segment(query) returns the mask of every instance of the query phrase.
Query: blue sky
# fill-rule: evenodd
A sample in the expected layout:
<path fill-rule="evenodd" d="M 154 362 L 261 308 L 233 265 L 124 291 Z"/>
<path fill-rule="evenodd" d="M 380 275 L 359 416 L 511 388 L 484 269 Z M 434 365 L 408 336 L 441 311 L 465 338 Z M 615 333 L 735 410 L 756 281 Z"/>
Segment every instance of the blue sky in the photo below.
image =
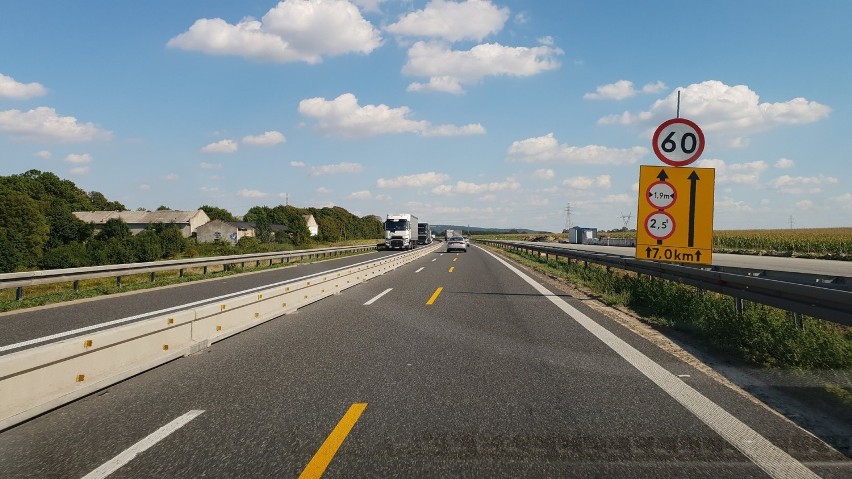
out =
<path fill-rule="evenodd" d="M 809 2 L 774 0 L 693 2 L 671 1 L 418 0 L 150 1 L 143 2 L 6 0 L 0 4 L 0 175 L 18 174 L 31 169 L 51 171 L 88 191 L 97 190 L 129 207 L 191 209 L 210 203 L 240 215 L 254 205 L 341 206 L 359 215 L 410 212 L 431 223 L 562 230 L 570 203 L 572 224 L 610 229 L 623 226 L 622 216 L 631 215 L 630 226 L 635 228 L 640 164 L 663 165 L 654 155 L 650 138 L 657 125 L 675 116 L 676 94 L 681 91 L 681 115 L 703 128 L 707 146 L 695 166 L 716 168 L 715 225 L 716 229 L 778 228 L 799 227 L 852 226 L 852 87 L 852 1 Z"/>

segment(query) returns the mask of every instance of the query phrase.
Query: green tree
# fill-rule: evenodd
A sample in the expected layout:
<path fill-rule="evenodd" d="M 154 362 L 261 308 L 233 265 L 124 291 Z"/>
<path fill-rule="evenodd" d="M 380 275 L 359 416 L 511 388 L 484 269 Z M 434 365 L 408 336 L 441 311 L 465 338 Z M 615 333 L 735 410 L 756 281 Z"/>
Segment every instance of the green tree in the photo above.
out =
<path fill-rule="evenodd" d="M 228 210 L 208 205 L 202 205 L 199 209 L 205 212 L 211 221 L 214 220 L 219 220 L 227 222 L 232 222 L 237 221 L 236 217 L 229 212 Z"/>
<path fill-rule="evenodd" d="M 170 207 L 162 205 L 160 205 L 157 209 L 157 211 L 170 211 L 171 209 Z"/>
<path fill-rule="evenodd" d="M 114 238 L 122 240 L 129 238 L 132 235 L 129 227 L 121 218 L 111 218 L 105 222 L 100 232 L 96 236 L 97 239 L 105 241 Z"/>
<path fill-rule="evenodd" d="M 116 201 L 109 201 L 101 192 L 93 191 L 88 195 L 93 207 L 95 211 L 127 211 L 124 205 Z"/>
<path fill-rule="evenodd" d="M 156 261 L 162 257 L 164 250 L 160 237 L 154 229 L 150 227 L 133 238 L 135 250 L 135 257 L 138 261 L 147 262 Z"/>
<path fill-rule="evenodd" d="M 11 261 L 4 261 L 6 272 L 12 271 L 18 268 L 26 268 L 36 266 L 43 255 L 44 248 L 47 243 L 50 230 L 49 224 L 38 202 L 25 194 L 20 192 L 2 188 L 0 192 L 0 233 L 4 238 L 0 252 L 0 256 L 7 256 L 14 259 L 15 266 L 10 266 Z"/>
<path fill-rule="evenodd" d="M 85 245 L 78 242 L 72 242 L 47 250 L 41 260 L 39 267 L 43 269 L 76 268 L 90 266 L 91 262 Z"/>
<path fill-rule="evenodd" d="M 188 244 L 188 240 L 184 237 L 179 228 L 174 225 L 171 225 L 161 229 L 158 233 L 160 238 L 163 249 L 163 257 L 174 257 L 186 251 Z"/>

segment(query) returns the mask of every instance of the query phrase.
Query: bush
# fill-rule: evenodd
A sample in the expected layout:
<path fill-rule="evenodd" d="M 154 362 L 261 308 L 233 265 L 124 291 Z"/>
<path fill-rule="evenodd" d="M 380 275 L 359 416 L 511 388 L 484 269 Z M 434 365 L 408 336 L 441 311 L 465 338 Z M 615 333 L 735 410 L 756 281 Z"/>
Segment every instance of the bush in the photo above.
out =
<path fill-rule="evenodd" d="M 68 244 L 58 246 L 47 251 L 42 258 L 40 264 L 41 269 L 78 268 L 92 265 L 84 243 L 73 242 Z"/>

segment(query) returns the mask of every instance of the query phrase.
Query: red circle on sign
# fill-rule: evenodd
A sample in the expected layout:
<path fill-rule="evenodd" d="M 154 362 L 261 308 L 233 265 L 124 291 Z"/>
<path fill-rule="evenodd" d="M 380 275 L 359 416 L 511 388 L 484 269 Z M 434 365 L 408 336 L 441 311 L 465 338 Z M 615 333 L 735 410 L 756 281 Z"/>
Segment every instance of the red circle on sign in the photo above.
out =
<path fill-rule="evenodd" d="M 673 185 L 664 181 L 657 181 L 649 185 L 646 191 L 646 199 L 649 204 L 659 210 L 663 210 L 672 206 L 676 200 L 676 192 Z M 671 190 L 671 194 L 667 196 L 662 196 L 658 199 L 669 200 L 668 202 L 664 201 L 652 201 L 652 198 L 656 198 L 657 192 L 653 190 L 660 186 L 664 186 Z"/>
<path fill-rule="evenodd" d="M 681 118 L 675 118 L 666 121 L 659 126 L 654 133 L 652 140 L 653 147 L 655 154 L 660 160 L 669 165 L 677 167 L 684 166 L 690 164 L 699 158 L 703 151 L 705 144 L 705 139 L 702 130 L 693 122 L 687 119 Z M 676 141 L 669 139 L 675 146 L 671 152 L 664 151 L 660 146 L 659 139 L 663 132 L 673 125 L 680 129 L 692 130 L 691 134 L 695 137 L 694 151 L 690 152 L 683 152 L 684 143 L 681 137 Z M 671 158 L 666 155 L 671 155 L 677 152 L 677 156 L 681 156 L 685 154 L 690 154 L 685 159 Z"/>
<path fill-rule="evenodd" d="M 668 213 L 664 211 L 655 211 L 648 216 L 645 220 L 644 225 L 645 230 L 647 234 L 657 240 L 663 240 L 668 238 L 672 236 L 675 230 L 675 222 L 673 217 Z M 649 227 L 649 221 L 652 217 L 658 215 L 665 216 L 670 223 L 671 227 L 667 234 L 661 236 L 657 233 L 651 231 Z"/>

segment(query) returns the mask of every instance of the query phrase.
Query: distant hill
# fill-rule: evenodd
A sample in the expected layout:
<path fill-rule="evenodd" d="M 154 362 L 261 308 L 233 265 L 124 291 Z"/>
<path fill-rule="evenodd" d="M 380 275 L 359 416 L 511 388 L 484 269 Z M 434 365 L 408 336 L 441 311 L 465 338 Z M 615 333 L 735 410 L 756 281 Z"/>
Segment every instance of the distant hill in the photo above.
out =
<path fill-rule="evenodd" d="M 432 233 L 436 235 L 442 235 L 449 229 L 457 231 L 461 231 L 465 234 L 474 234 L 478 235 L 487 234 L 525 234 L 548 233 L 548 232 L 519 228 L 496 228 L 453 225 L 430 225 Z"/>

